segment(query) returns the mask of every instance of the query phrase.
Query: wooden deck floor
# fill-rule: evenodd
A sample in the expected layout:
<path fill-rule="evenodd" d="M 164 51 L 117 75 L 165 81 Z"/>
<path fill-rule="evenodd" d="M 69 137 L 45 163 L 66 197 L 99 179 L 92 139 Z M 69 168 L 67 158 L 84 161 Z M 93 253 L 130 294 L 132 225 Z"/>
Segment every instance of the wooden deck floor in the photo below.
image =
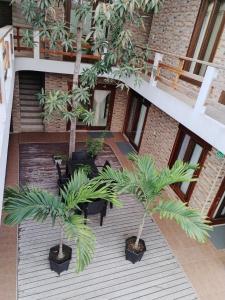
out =
<path fill-rule="evenodd" d="M 30 221 L 24 222 L 19 229 L 19 253 L 18 276 L 18 300 L 43 300 L 47 299 L 62 300 L 79 300 L 94 299 L 101 300 L 116 299 L 120 300 L 143 299 L 149 300 L 158 299 L 172 300 L 177 299 L 198 299 L 190 283 L 174 256 L 156 224 L 149 217 L 146 223 L 143 234 L 147 249 L 142 261 L 134 265 L 124 259 L 124 241 L 127 237 L 135 235 L 143 212 L 141 206 L 129 195 L 124 195 L 122 199 L 124 206 L 120 209 L 108 209 L 107 215 L 104 219 L 103 227 L 99 227 L 99 216 L 94 216 L 90 218 L 89 224 L 97 235 L 96 253 L 93 261 L 84 272 L 78 275 L 74 272 L 75 268 L 75 250 L 73 254 L 73 258 L 68 272 L 63 272 L 60 277 L 50 271 L 47 259 L 49 248 L 57 244 L 59 235 L 58 228 L 52 228 L 50 222 L 43 224 L 37 224 Z M 21 174 L 20 183 L 28 183 L 36 186 L 49 185 L 50 190 L 54 190 L 55 171 L 51 156 L 57 145 L 42 144 L 41 151 L 37 143 L 21 146 L 20 166 Z M 119 163 L 113 153 L 108 151 L 107 157 L 111 157 L 113 167 L 119 167 Z M 32 170 L 26 160 L 31 159 L 30 154 L 33 158 Z M 48 151 L 44 151 L 45 146 Z"/>

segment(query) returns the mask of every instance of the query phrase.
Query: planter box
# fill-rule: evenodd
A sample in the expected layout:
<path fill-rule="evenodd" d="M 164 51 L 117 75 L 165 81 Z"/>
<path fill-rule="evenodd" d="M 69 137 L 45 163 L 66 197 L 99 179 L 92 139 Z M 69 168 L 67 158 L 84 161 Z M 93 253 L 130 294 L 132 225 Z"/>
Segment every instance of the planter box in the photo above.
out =
<path fill-rule="evenodd" d="M 50 268 L 51 270 L 56 272 L 59 276 L 61 272 L 66 271 L 68 270 L 70 262 L 72 255 L 72 250 L 69 246 L 65 245 L 63 245 L 63 251 L 64 255 L 65 255 L 63 259 L 59 260 L 57 258 L 59 249 L 59 245 L 55 246 L 50 249 L 49 256 Z"/>
<path fill-rule="evenodd" d="M 135 263 L 141 260 L 143 256 L 145 251 L 146 251 L 146 248 L 144 240 L 140 239 L 139 241 L 139 245 L 141 245 L 142 249 L 142 250 L 138 252 L 134 250 L 129 249 L 129 244 L 134 244 L 136 240 L 136 238 L 134 235 L 126 240 L 126 244 L 125 249 L 126 260 L 128 260 L 134 264 Z"/>

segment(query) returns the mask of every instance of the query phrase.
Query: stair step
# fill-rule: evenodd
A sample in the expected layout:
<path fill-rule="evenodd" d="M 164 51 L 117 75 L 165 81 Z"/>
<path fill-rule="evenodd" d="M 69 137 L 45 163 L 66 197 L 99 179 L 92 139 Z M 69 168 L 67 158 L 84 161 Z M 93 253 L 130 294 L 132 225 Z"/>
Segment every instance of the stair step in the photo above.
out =
<path fill-rule="evenodd" d="M 37 98 L 37 95 L 33 94 L 25 95 L 21 95 L 20 93 L 20 99 L 23 100 L 34 100 L 38 102 L 39 102 Z"/>
<path fill-rule="evenodd" d="M 22 125 L 21 128 L 22 132 L 43 132 L 44 130 L 44 125 Z"/>
<path fill-rule="evenodd" d="M 42 108 L 39 106 L 22 106 L 20 110 L 22 114 L 23 113 L 27 113 L 26 112 L 30 113 L 31 111 L 31 113 L 34 112 L 40 113 L 42 112 Z"/>
<path fill-rule="evenodd" d="M 21 111 L 21 118 L 41 118 L 42 120 L 41 112 L 37 111 L 29 111 L 27 112 Z"/>
<path fill-rule="evenodd" d="M 36 118 L 38 119 L 34 118 L 22 118 L 21 121 L 21 125 L 43 125 L 42 120 L 41 118 Z"/>
<path fill-rule="evenodd" d="M 35 90 L 40 91 L 41 89 L 41 84 L 37 82 L 38 83 L 33 82 L 35 83 L 30 83 L 26 84 L 23 82 L 21 83 L 20 84 L 20 91 L 23 90 L 33 90 L 31 91 Z"/>
<path fill-rule="evenodd" d="M 38 95 L 36 94 L 40 93 L 40 89 L 34 90 L 35 89 L 28 90 L 30 89 L 21 89 L 20 87 L 20 97 L 23 97 L 23 95 Z"/>
<path fill-rule="evenodd" d="M 40 107 L 40 105 L 38 101 L 32 100 L 21 100 L 20 102 L 21 106 L 35 106 Z"/>

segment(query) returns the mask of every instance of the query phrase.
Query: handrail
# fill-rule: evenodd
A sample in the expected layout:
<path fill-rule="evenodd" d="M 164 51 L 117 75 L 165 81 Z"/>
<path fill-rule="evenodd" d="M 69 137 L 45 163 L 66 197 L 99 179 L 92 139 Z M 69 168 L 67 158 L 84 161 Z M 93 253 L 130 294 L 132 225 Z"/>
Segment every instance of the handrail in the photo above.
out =
<path fill-rule="evenodd" d="M 6 27 L 9 27 L 7 31 L 3 34 L 4 35 L 0 37 L 0 43 L 2 43 L 4 39 L 9 33 L 11 30 L 12 32 L 13 26 L 9 25 L 10 26 L 6 26 L 0 29 L 0 33 L 2 29 Z"/>
<path fill-rule="evenodd" d="M 136 45 L 136 47 L 145 50 L 149 50 L 153 52 L 162 54 L 170 56 L 187 61 L 192 62 L 198 63 L 204 65 L 213 67 L 218 69 L 225 70 L 225 66 L 221 66 L 217 64 L 201 60 L 185 56 L 179 55 L 169 52 L 153 48 L 144 47 L 140 45 Z"/>

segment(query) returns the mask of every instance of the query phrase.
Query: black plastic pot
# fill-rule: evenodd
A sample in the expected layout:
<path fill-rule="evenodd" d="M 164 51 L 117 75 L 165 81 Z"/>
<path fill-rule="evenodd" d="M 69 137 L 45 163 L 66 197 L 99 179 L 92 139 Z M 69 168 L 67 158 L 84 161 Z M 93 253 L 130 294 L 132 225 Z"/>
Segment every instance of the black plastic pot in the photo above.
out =
<path fill-rule="evenodd" d="M 144 240 L 140 239 L 139 241 L 139 245 L 143 248 L 142 251 L 138 251 L 138 252 L 134 250 L 129 249 L 129 244 L 133 244 L 134 245 L 136 240 L 136 236 L 132 236 L 126 240 L 126 244 L 125 249 L 126 260 L 128 260 L 134 264 L 135 263 L 141 260 L 143 256 L 145 251 L 146 251 L 146 248 Z"/>
<path fill-rule="evenodd" d="M 49 256 L 50 268 L 51 270 L 56 272 L 59 276 L 61 272 L 66 271 L 67 271 L 69 266 L 72 255 L 72 250 L 69 246 L 65 245 L 63 245 L 63 251 L 64 255 L 63 259 L 60 259 L 60 260 L 57 258 L 59 250 L 59 245 L 50 248 Z"/>

